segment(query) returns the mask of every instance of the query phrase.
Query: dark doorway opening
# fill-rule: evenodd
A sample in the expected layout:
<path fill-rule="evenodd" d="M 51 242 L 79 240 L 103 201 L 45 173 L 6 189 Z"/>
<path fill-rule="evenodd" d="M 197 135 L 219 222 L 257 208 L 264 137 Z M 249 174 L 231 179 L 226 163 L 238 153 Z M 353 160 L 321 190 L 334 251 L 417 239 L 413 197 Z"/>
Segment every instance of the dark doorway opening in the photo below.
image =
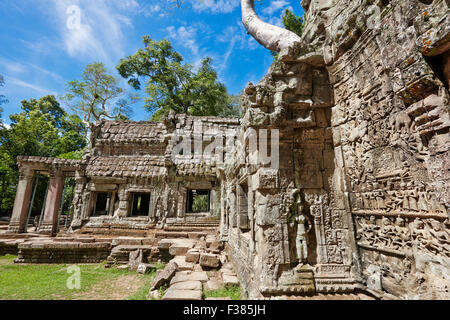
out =
<path fill-rule="evenodd" d="M 131 212 L 130 216 L 148 216 L 149 214 L 150 202 L 150 194 L 148 193 L 133 193 L 132 196 L 132 205 Z"/>
<path fill-rule="evenodd" d="M 192 213 L 209 212 L 210 210 L 210 190 L 188 190 L 187 201 L 187 213 Z"/>
<path fill-rule="evenodd" d="M 99 192 L 95 194 L 96 199 L 95 200 L 95 204 L 93 212 L 93 216 L 95 216 L 108 215 L 109 211 L 109 205 L 111 197 L 111 193 L 103 192 Z"/>

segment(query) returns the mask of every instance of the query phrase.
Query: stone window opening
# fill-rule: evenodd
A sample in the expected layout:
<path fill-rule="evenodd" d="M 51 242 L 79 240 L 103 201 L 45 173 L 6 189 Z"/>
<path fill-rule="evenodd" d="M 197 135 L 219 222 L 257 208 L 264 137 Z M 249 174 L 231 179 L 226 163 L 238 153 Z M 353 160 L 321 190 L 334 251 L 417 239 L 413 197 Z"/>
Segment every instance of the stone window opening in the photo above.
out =
<path fill-rule="evenodd" d="M 209 212 L 210 210 L 210 199 L 211 191 L 209 190 L 188 190 L 187 197 L 187 213 L 198 213 Z"/>
<path fill-rule="evenodd" d="M 249 227 L 248 206 L 248 187 L 247 182 L 240 184 L 237 189 L 238 193 L 238 199 L 237 197 L 238 203 L 238 225 L 239 229 L 243 232 L 249 231 Z"/>
<path fill-rule="evenodd" d="M 130 215 L 132 217 L 145 216 L 149 216 L 150 204 L 150 193 L 132 193 L 131 196 L 131 203 L 132 203 Z"/>
<path fill-rule="evenodd" d="M 93 212 L 92 216 L 96 216 L 109 215 L 109 210 L 111 198 L 111 193 L 105 192 L 98 192 L 94 194 L 94 205 Z"/>

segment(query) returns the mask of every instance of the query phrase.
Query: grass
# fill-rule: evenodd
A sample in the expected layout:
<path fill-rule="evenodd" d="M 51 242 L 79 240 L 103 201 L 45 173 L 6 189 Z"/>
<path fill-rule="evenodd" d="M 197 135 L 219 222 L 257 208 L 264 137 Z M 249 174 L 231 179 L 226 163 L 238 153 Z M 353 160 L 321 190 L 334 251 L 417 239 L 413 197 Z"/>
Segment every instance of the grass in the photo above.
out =
<path fill-rule="evenodd" d="M 0 299 L 9 300 L 15 299 L 20 300 L 51 300 L 58 299 L 68 300 L 75 299 L 85 293 L 89 293 L 93 286 L 105 282 L 112 281 L 122 276 L 138 274 L 127 269 L 123 270 L 112 268 L 105 268 L 105 263 L 79 265 L 81 273 L 81 289 L 69 289 L 66 284 L 68 279 L 74 274 L 68 274 L 67 269 L 70 265 L 59 264 L 43 265 L 45 264 L 23 265 L 14 264 L 15 256 L 0 256 Z M 156 273 L 156 271 L 146 275 L 141 275 L 142 286 L 135 292 L 130 292 L 128 299 L 139 300 L 145 300 L 152 280 Z M 105 290 L 114 291 L 114 288 L 105 285 L 101 290 Z M 102 299 L 102 295 L 100 291 L 98 299 Z"/>
<path fill-rule="evenodd" d="M 208 298 L 213 297 L 217 298 L 218 297 L 229 297 L 233 300 L 240 300 L 241 298 L 241 293 L 240 288 L 237 284 L 229 287 L 223 287 L 216 290 L 204 290 L 203 295 L 204 298 Z"/>
<path fill-rule="evenodd" d="M 143 286 L 135 293 L 128 297 L 128 300 L 148 300 L 147 296 L 150 290 L 151 286 L 151 280 L 153 280 L 156 275 L 156 271 L 152 271 L 152 272 L 144 276 L 149 278 Z M 157 271 L 158 270 L 164 269 L 165 265 L 163 264 L 156 264 Z"/>

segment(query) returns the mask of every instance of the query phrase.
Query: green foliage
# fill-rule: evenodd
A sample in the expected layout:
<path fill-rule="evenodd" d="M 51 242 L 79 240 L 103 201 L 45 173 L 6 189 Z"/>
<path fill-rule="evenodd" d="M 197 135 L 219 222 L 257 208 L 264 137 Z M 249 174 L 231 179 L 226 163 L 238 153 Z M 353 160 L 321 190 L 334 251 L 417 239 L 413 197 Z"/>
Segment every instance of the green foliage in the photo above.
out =
<path fill-rule="evenodd" d="M 208 291 L 210 290 L 204 290 L 203 295 L 204 298 L 215 297 L 229 297 L 233 300 L 240 300 L 241 298 L 241 291 L 239 286 L 237 285 L 232 285 L 234 286 L 227 287 L 223 287 L 216 290 Z"/>
<path fill-rule="evenodd" d="M 139 50 L 133 55 L 121 60 L 117 68 L 121 76 L 125 78 L 132 87 L 139 91 L 143 86 L 142 82 L 146 78 L 145 88 L 147 95 L 145 102 L 145 109 L 152 114 L 152 120 L 157 121 L 168 114 L 172 110 L 178 113 L 200 116 L 216 116 L 224 112 L 232 112 L 229 103 L 229 99 L 225 85 L 219 82 L 217 73 L 211 65 L 211 58 L 204 58 L 196 72 L 191 65 L 183 63 L 183 57 L 173 49 L 172 44 L 167 40 L 154 41 L 148 36 L 144 36 L 143 40 L 144 48 Z"/>
<path fill-rule="evenodd" d="M 71 109 L 77 114 L 82 114 L 84 122 L 91 124 L 104 118 L 122 120 L 128 119 L 131 115 L 131 110 L 130 106 L 140 99 L 137 95 L 127 94 L 126 90 L 119 86 L 120 79 L 108 74 L 105 66 L 98 62 L 87 65 L 83 72 L 81 80 L 70 81 L 67 85 L 66 94 L 62 97 Z"/>
<path fill-rule="evenodd" d="M 295 33 L 299 36 L 301 37 L 303 32 L 304 24 L 304 22 L 303 17 L 300 16 L 296 17 L 294 13 L 288 9 L 286 9 L 283 17 L 282 18 L 283 23 L 286 29 Z"/>
<path fill-rule="evenodd" d="M 103 293 L 107 294 L 115 289 L 108 286 L 107 284 L 121 276 L 131 274 L 129 270 L 121 270 L 114 268 L 105 268 L 103 263 L 98 264 L 80 265 L 81 273 L 81 288 L 73 290 L 67 288 L 66 282 L 70 275 L 67 272 L 68 265 L 59 264 L 45 265 L 15 265 L 13 262 L 15 256 L 5 256 L 0 258 L 0 300 L 22 299 L 33 300 L 37 299 L 54 300 L 66 300 L 79 299 L 85 294 L 91 292 L 94 285 L 102 290 L 98 292 L 98 299 L 104 299 Z M 155 272 L 150 274 L 141 276 L 143 285 L 137 293 L 129 292 L 131 296 L 127 299 L 140 300 L 144 297 L 144 288 L 155 277 Z"/>
<path fill-rule="evenodd" d="M 0 212 L 7 212 L 11 210 L 13 205 L 15 193 L 15 189 L 18 179 L 18 168 L 16 162 L 18 156 L 34 156 L 57 157 L 80 150 L 86 147 L 87 143 L 84 137 L 86 126 L 78 116 L 74 115 L 68 115 L 62 108 L 54 96 L 46 96 L 38 100 L 34 99 L 22 101 L 22 112 L 17 114 L 10 115 L 11 123 L 10 129 L 0 129 Z"/>
<path fill-rule="evenodd" d="M 229 95 L 228 98 L 228 107 L 222 110 L 218 115 L 219 117 L 232 118 L 239 118 L 243 117 L 242 107 L 241 102 L 242 92 L 236 95 Z"/>
<path fill-rule="evenodd" d="M 296 17 L 294 13 L 288 9 L 285 9 L 284 16 L 283 14 L 282 21 L 285 28 L 286 29 L 295 33 L 300 37 L 302 36 L 303 31 L 305 24 L 303 17 L 301 16 Z M 274 58 L 277 59 L 278 53 L 273 51 L 271 53 Z"/>
<path fill-rule="evenodd" d="M 65 153 L 59 155 L 58 158 L 63 159 L 81 160 L 83 156 L 87 149 L 88 148 L 85 148 L 83 149 L 72 151 Z"/>
<path fill-rule="evenodd" d="M 195 212 L 207 212 L 208 210 L 209 200 L 209 196 L 207 195 L 197 195 L 193 197 L 192 210 Z"/>

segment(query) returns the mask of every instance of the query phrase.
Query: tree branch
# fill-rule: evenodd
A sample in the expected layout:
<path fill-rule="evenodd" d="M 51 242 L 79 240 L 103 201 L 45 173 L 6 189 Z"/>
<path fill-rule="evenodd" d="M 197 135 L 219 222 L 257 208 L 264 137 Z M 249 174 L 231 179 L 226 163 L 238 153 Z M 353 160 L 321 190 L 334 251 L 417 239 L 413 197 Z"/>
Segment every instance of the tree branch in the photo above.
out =
<path fill-rule="evenodd" d="M 287 30 L 264 22 L 259 18 L 254 9 L 254 0 L 241 0 L 242 17 L 242 21 L 248 33 L 258 42 L 266 48 L 270 50 L 279 52 L 286 48 L 292 47 L 294 43 L 302 41 L 297 34 Z"/>

